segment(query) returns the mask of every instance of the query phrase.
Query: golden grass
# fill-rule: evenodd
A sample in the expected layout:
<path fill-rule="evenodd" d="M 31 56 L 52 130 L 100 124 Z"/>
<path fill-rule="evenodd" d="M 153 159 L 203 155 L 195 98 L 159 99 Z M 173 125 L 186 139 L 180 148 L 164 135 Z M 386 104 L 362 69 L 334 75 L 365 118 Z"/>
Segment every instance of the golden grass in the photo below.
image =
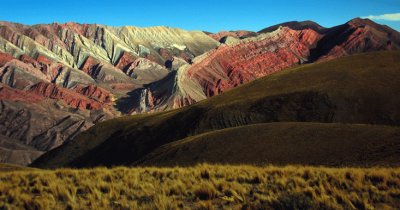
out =
<path fill-rule="evenodd" d="M 38 170 L 25 170 L 0 172 L 0 209 L 153 209 L 323 209 L 395 209 L 400 207 L 400 168 L 330 168 L 293 166 L 281 167 L 269 166 L 263 167 L 241 166 L 203 165 L 187 168 L 131 168 L 121 167 L 113 168 Z"/>

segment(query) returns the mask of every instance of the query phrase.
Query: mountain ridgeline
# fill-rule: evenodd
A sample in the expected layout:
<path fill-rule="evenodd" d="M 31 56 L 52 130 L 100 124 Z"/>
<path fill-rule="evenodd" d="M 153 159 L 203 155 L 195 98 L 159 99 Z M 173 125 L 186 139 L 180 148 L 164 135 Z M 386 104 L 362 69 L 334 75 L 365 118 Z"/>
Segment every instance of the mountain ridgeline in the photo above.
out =
<path fill-rule="evenodd" d="M 169 137 L 162 141 L 142 147 L 139 143 L 128 162 L 137 161 L 157 146 L 178 139 L 214 130 L 260 122 L 285 121 L 281 114 L 275 114 L 276 110 L 266 111 L 262 105 L 252 107 L 250 114 L 232 114 L 233 118 L 225 119 L 226 113 L 221 114 L 218 107 L 203 107 L 196 105 L 185 113 L 176 109 L 196 104 L 262 77 L 266 77 L 294 67 L 333 60 L 355 54 L 370 52 L 396 50 L 400 49 L 400 33 L 388 27 L 377 24 L 369 20 L 356 18 L 342 25 L 330 28 L 325 28 L 311 21 L 282 23 L 257 32 L 245 31 L 226 31 L 213 34 L 200 31 L 187 31 L 175 28 L 163 27 L 140 28 L 131 26 L 113 27 L 95 24 L 59 23 L 34 25 L 30 26 L 16 23 L 0 22 L 0 148 L 0 162 L 13 163 L 27 165 L 42 154 L 69 142 L 74 142 L 82 137 L 81 133 L 99 123 L 115 118 L 139 114 L 145 114 L 133 117 L 141 120 L 145 116 L 153 116 L 157 122 L 159 112 L 174 125 L 179 113 L 188 119 L 174 129 L 182 127 L 177 133 L 164 131 Z M 304 97 L 312 99 L 318 98 L 325 111 L 312 117 L 302 108 L 298 108 L 299 115 L 296 121 L 331 121 L 338 116 L 330 116 L 337 105 L 316 90 L 303 95 L 292 92 L 276 100 L 281 101 L 296 100 L 292 103 L 306 103 Z M 369 118 L 359 123 L 368 123 L 396 125 L 396 116 L 388 114 L 372 122 Z M 216 116 L 209 115 L 210 122 L 199 121 L 191 114 L 201 116 L 213 109 Z M 147 132 L 153 132 L 154 126 L 147 127 L 138 122 L 138 127 L 134 126 L 133 130 L 142 129 Z M 122 156 L 118 161 L 111 160 L 104 165 L 122 164 Z M 241 103 L 253 103 L 243 98 Z M 360 114 L 354 121 L 363 119 Z M 207 127 L 200 123 L 210 123 Z M 364 102 L 354 101 L 355 105 Z M 297 91 L 302 88 L 293 86 Z M 257 110 L 264 110 L 261 115 Z M 374 105 L 378 109 L 382 105 Z"/>

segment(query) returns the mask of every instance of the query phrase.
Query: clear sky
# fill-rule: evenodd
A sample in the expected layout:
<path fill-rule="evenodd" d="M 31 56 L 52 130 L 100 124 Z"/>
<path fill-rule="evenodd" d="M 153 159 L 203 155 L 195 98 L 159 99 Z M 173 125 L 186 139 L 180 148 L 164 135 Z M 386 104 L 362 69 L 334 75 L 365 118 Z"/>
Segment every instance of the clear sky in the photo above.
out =
<path fill-rule="evenodd" d="M 276 0 L 272 1 L 266 0 L 204 0 L 200 1 L 148 0 L 139 1 L 115 0 L 110 1 L 100 0 L 95 1 L 83 0 L 37 0 L 33 1 L 27 0 L 0 0 L 1 5 L 0 20 L 31 24 L 58 22 L 62 23 L 71 21 L 82 23 L 95 23 L 115 26 L 132 25 L 141 27 L 161 25 L 181 28 L 189 30 L 201 30 L 213 32 L 224 30 L 233 30 L 242 29 L 256 31 L 278 23 L 295 20 L 312 20 L 326 27 L 337 25 L 356 17 L 365 17 L 369 16 L 377 22 L 386 24 L 400 31 L 400 0 L 286 0 Z"/>

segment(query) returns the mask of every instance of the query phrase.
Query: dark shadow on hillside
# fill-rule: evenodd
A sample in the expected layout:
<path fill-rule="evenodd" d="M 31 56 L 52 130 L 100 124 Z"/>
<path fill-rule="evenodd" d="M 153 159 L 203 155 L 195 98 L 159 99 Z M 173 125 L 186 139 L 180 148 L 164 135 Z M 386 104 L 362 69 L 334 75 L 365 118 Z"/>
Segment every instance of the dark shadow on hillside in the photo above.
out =
<path fill-rule="evenodd" d="M 124 114 L 128 114 L 131 113 L 134 108 L 139 106 L 140 100 L 139 102 L 141 93 L 145 88 L 139 88 L 128 92 L 126 96 L 121 98 L 117 100 L 115 106 L 117 110 Z"/>
<path fill-rule="evenodd" d="M 144 90 L 147 89 L 152 92 L 153 97 L 160 99 L 170 97 L 174 89 L 175 85 L 175 80 L 177 72 L 172 70 L 169 74 L 162 79 L 149 84 L 143 85 L 143 87 L 128 92 L 126 96 L 121 98 L 117 100 L 115 106 L 118 110 L 124 114 L 128 114 L 138 109 L 140 105 L 142 97 L 146 97 L 146 95 L 142 96 Z"/>

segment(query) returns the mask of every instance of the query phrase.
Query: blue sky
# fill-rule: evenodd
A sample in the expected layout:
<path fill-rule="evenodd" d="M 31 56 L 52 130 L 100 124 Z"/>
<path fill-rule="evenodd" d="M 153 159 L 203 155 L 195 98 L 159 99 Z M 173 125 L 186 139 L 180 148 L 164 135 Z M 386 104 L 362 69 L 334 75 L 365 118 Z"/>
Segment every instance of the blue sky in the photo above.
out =
<path fill-rule="evenodd" d="M 62 23 L 71 21 L 82 23 L 97 23 L 115 26 L 132 25 L 141 27 L 161 25 L 183 28 L 189 30 L 203 30 L 213 32 L 224 30 L 234 30 L 241 29 L 257 31 L 274 24 L 294 20 L 313 20 L 324 26 L 329 27 L 343 23 L 355 17 L 364 17 L 372 15 L 376 18 L 385 20 L 374 20 L 380 23 L 386 24 L 400 31 L 400 17 L 394 16 L 379 16 L 386 14 L 400 14 L 400 0 L 309 0 L 290 0 L 286 1 L 276 0 L 272 1 L 264 0 L 237 0 L 223 1 L 219 0 L 185 1 L 146 0 L 142 1 L 107 1 L 71 0 L 67 1 L 51 0 L 38 0 L 34 1 L 24 0 L 0 0 L 1 5 L 0 20 L 31 24 L 58 22 Z"/>

